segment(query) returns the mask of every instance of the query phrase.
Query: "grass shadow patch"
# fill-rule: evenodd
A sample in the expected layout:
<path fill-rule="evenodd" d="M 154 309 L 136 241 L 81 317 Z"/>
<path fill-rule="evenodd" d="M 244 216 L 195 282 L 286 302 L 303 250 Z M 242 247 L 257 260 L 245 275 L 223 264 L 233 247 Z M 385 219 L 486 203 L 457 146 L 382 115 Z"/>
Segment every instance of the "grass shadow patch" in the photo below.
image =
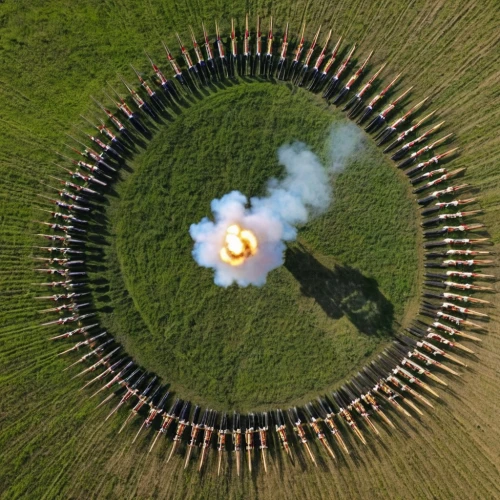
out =
<path fill-rule="evenodd" d="M 300 290 L 303 295 L 314 299 L 331 319 L 339 319 L 346 316 L 353 325 L 362 333 L 372 335 L 382 332 L 386 333 L 391 331 L 394 318 L 394 307 L 382 294 L 375 279 L 366 277 L 353 267 L 346 265 L 335 265 L 332 269 L 323 264 L 311 253 L 306 250 L 304 246 L 289 247 L 286 253 L 285 266 L 300 284 Z"/>

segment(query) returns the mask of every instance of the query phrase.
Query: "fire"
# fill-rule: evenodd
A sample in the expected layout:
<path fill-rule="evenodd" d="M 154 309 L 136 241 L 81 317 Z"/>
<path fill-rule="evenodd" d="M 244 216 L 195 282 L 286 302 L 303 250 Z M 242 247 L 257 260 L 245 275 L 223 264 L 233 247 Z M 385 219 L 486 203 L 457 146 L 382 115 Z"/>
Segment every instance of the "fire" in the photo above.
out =
<path fill-rule="evenodd" d="M 220 257 L 222 261 L 231 265 L 236 266 L 241 265 L 248 258 L 252 256 L 257 252 L 258 244 L 256 237 L 250 230 L 241 228 L 236 224 L 227 227 L 223 248 L 220 251 Z"/>

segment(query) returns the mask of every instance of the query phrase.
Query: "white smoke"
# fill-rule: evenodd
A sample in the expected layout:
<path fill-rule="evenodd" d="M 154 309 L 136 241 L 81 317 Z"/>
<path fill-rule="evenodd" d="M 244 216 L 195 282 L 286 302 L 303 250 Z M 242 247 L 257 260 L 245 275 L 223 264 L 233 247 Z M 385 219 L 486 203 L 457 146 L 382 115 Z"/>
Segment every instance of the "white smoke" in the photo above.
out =
<path fill-rule="evenodd" d="M 329 159 L 328 165 L 323 166 L 320 160 L 304 143 L 298 142 L 280 147 L 278 151 L 279 162 L 285 167 L 285 175 L 283 179 L 273 178 L 268 182 L 266 196 L 251 198 L 249 204 L 247 197 L 238 191 L 234 191 L 212 201 L 211 205 L 214 221 L 205 217 L 197 224 L 191 224 L 190 234 L 194 241 L 193 257 L 200 266 L 214 269 L 215 273 L 214 280 L 217 285 L 227 287 L 234 283 L 244 287 L 250 285 L 261 286 L 265 284 L 269 272 L 284 263 L 285 242 L 295 240 L 298 228 L 327 210 L 332 200 L 331 177 L 345 168 L 347 162 L 362 145 L 362 136 L 360 130 L 352 124 L 334 126 L 329 135 L 327 146 Z M 231 266 L 220 259 L 219 253 L 222 248 L 227 228 L 234 224 L 252 231 L 258 240 L 258 252 L 239 266 Z"/>

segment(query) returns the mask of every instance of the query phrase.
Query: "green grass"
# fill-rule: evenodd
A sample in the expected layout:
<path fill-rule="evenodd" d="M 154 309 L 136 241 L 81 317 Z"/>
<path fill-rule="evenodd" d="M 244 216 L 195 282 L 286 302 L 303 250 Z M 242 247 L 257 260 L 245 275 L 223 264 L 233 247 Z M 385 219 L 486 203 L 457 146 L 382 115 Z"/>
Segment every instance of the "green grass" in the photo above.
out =
<path fill-rule="evenodd" d="M 300 244 L 291 244 L 284 267 L 271 273 L 264 288 L 219 288 L 213 284 L 213 271 L 199 268 L 191 256 L 193 243 L 188 233 L 189 225 L 210 213 L 210 200 L 236 188 L 250 196 L 261 194 L 268 179 L 283 172 L 276 158 L 279 145 L 301 139 L 324 157 L 329 127 L 344 118 L 304 92 L 292 93 L 286 86 L 256 83 L 238 85 L 207 97 L 204 101 L 184 111 L 176 121 L 162 130 L 134 162 L 134 171 L 120 184 L 107 212 L 110 230 L 108 261 L 116 262 L 105 276 L 110 282 L 111 304 L 118 304 L 102 319 L 143 366 L 162 376 L 180 396 L 220 408 L 248 410 L 297 403 L 334 387 L 377 353 L 395 331 L 414 288 L 417 267 L 416 234 L 413 209 L 399 175 L 367 139 L 359 153 L 335 182 L 335 202 L 328 212 L 303 228 L 299 234 Z M 124 295 L 128 289 L 131 299 L 121 304 L 116 298 Z"/>
<path fill-rule="evenodd" d="M 83 124 L 78 115 L 96 113 L 88 94 L 103 98 L 101 90 L 107 81 L 118 87 L 117 71 L 133 82 L 129 62 L 151 75 L 142 50 L 146 49 L 167 70 L 160 39 L 175 47 L 175 30 L 188 42 L 188 24 L 199 34 L 202 19 L 213 33 L 213 18 L 217 17 L 225 34 L 233 16 L 240 32 L 246 11 L 263 16 L 265 32 L 269 15 L 273 14 L 278 32 L 288 20 L 295 37 L 302 20 L 307 21 L 306 36 L 310 40 L 318 24 L 333 28 L 333 37 L 344 36 L 343 55 L 350 44 L 358 43 L 354 64 L 374 49 L 370 71 L 385 61 L 389 65 L 369 97 L 399 71 L 404 72 L 396 93 L 413 84 L 412 103 L 431 94 L 430 109 L 437 109 L 436 119 L 446 120 L 445 131 L 455 132 L 462 153 L 449 165 L 468 168 L 465 181 L 474 184 L 493 243 L 500 242 L 499 185 L 498 2 L 446 2 L 426 0 L 386 2 L 293 2 L 278 0 L 271 2 L 134 2 L 127 0 L 72 2 L 65 0 L 8 0 L 0 4 L 0 261 L 0 495 L 4 498 L 241 498 L 498 498 L 498 351 L 498 321 L 491 321 L 489 333 L 459 380 L 449 378 L 450 386 L 421 421 L 404 421 L 389 411 L 398 429 L 370 442 L 362 451 L 352 442 L 353 455 L 331 463 L 324 457 L 318 470 L 307 466 L 299 459 L 293 468 L 274 446 L 268 472 L 236 478 L 233 470 L 217 478 L 212 452 L 206 474 L 199 475 L 193 466 L 184 472 L 181 458 L 166 463 L 170 436 L 150 455 L 146 455 L 151 433 L 132 446 L 129 432 L 116 434 L 129 408 L 103 425 L 108 406 L 95 410 L 95 402 L 76 391 L 82 384 L 61 372 L 69 361 L 56 357 L 62 345 L 46 341 L 52 331 L 40 329 L 39 303 L 34 303 L 32 245 L 40 242 L 32 236 L 39 228 L 30 221 L 40 217 L 38 192 L 48 193 L 37 180 L 60 172 L 51 164 L 66 138 L 63 133 Z M 391 268 L 384 275 L 382 267 L 402 269 L 397 250 L 373 262 L 363 248 L 370 220 L 360 208 L 358 216 L 351 212 L 349 197 L 342 199 L 342 185 L 354 168 L 338 179 L 336 206 L 342 216 L 362 224 L 359 232 L 340 242 L 329 236 L 335 225 L 320 229 L 329 238 L 319 238 L 314 227 L 303 229 L 300 240 L 317 261 L 308 262 L 321 276 L 334 267 L 331 254 L 345 266 L 356 264 L 365 276 L 386 275 L 377 279 L 379 289 L 396 304 L 407 284 L 391 292 Z M 108 304 L 129 324 L 140 325 L 129 296 L 116 289 Z M 383 197 L 367 189 L 363 179 L 358 179 L 359 189 L 368 196 L 367 204 L 383 203 Z M 119 262 L 107 248 L 109 270 L 119 270 Z M 312 283 L 304 283 L 303 294 L 317 296 Z M 118 331 L 117 314 L 105 319 Z M 393 223 L 404 227 L 396 210 Z M 107 283 L 98 292 L 104 302 Z M 186 117 L 198 109 L 198 105 L 184 112 Z M 98 302 L 104 317 L 106 303 Z M 405 192 L 408 185 L 392 185 Z M 314 453 L 323 456 L 312 441 Z M 383 168 L 374 171 L 378 176 L 386 172 Z M 489 297 L 498 306 L 497 296 Z"/>

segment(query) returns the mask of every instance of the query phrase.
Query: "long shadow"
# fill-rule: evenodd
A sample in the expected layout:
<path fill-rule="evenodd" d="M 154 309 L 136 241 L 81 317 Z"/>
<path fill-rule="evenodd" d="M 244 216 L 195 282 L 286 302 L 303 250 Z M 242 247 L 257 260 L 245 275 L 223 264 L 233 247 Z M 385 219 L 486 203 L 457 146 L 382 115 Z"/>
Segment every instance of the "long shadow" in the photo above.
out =
<path fill-rule="evenodd" d="M 376 280 L 364 276 L 357 270 L 348 266 L 335 265 L 332 270 L 322 264 L 303 247 L 288 248 L 286 253 L 285 266 L 300 283 L 302 294 L 315 299 L 328 316 L 334 319 L 339 319 L 346 316 L 360 332 L 370 335 L 391 333 L 394 317 L 394 309 L 392 303 L 386 299 L 380 291 Z"/>

